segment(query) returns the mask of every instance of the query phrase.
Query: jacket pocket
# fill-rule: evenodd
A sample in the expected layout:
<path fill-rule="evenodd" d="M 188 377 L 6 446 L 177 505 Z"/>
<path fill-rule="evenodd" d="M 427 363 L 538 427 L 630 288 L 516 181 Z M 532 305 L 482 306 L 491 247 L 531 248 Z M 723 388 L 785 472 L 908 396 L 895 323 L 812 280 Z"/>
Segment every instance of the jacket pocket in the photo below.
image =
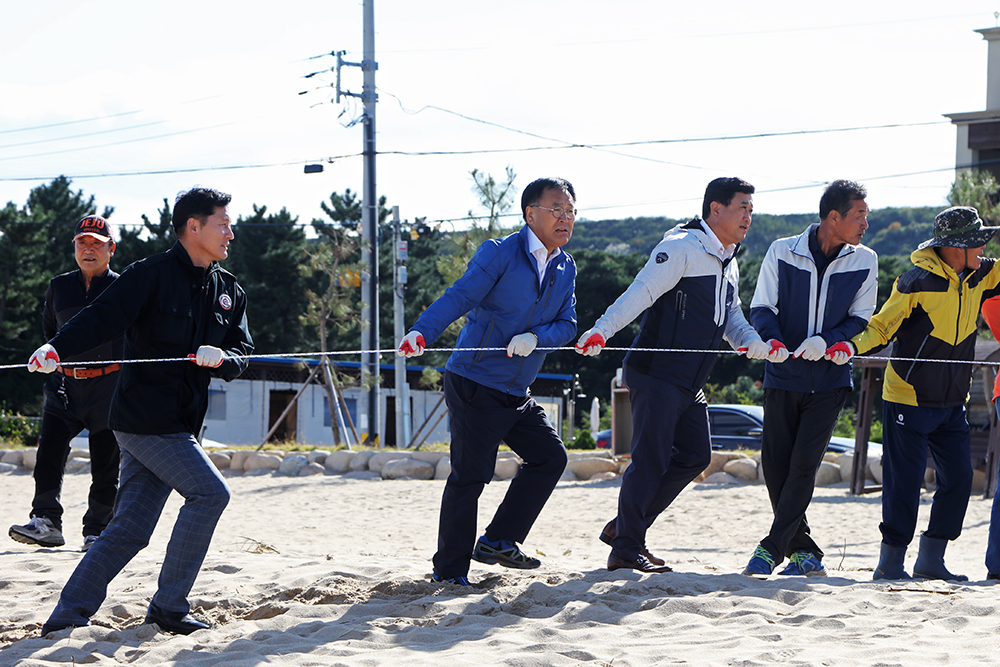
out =
<path fill-rule="evenodd" d="M 187 346 L 190 340 L 192 323 L 190 315 L 190 307 L 182 304 L 161 303 L 155 316 L 151 333 L 152 340 L 174 346 Z"/>
<path fill-rule="evenodd" d="M 496 325 L 492 318 L 491 318 L 484 334 L 479 343 L 478 347 L 482 348 L 491 347 L 490 342 L 496 329 Z M 473 360 L 473 363 L 480 362 L 487 351 L 480 349 Z"/>

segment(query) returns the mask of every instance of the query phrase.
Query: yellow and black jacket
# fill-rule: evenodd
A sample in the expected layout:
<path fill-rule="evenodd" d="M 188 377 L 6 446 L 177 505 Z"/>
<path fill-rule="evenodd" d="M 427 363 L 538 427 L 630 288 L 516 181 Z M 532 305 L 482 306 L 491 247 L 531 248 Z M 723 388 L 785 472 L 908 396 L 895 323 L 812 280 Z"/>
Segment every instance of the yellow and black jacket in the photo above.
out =
<path fill-rule="evenodd" d="M 851 340 L 859 354 L 879 351 L 894 341 L 891 356 L 903 358 L 970 361 L 974 359 L 978 315 L 983 301 L 1000 294 L 1000 266 L 995 259 L 983 258 L 980 268 L 961 279 L 951 267 L 943 262 L 932 247 L 912 252 L 911 259 L 915 266 L 897 278 L 889 298 L 863 331 Z M 967 400 L 973 371 L 971 364 L 951 364 L 938 361 L 890 361 L 885 376 L 882 399 L 900 404 L 930 408 L 948 408 L 963 405 Z"/>

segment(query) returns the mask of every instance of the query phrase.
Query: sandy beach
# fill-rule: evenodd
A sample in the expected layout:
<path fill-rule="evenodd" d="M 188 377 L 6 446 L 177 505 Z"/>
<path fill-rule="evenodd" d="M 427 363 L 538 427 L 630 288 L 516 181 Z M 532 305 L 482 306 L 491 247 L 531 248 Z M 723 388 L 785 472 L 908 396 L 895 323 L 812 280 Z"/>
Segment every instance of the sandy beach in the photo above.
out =
<path fill-rule="evenodd" d="M 196 613 L 213 621 L 214 628 L 178 637 L 142 623 L 180 498 L 172 496 L 151 543 L 114 582 L 92 626 L 39 636 L 40 629 L 79 558 L 80 531 L 89 475 L 70 474 L 64 488 L 66 547 L 35 549 L 3 537 L 0 562 L 0 666 L 49 666 L 58 664 L 227 666 L 290 665 L 602 665 L 874 665 L 997 664 L 1000 623 L 997 588 L 985 580 L 984 557 L 991 504 L 977 495 L 971 500 L 962 537 L 948 548 L 948 567 L 970 576 L 970 583 L 921 582 L 895 584 L 871 582 L 879 544 L 880 495 L 851 497 L 845 487 L 818 489 L 809 514 L 814 534 L 827 551 L 828 578 L 754 578 L 738 574 L 771 520 L 764 486 L 727 487 L 699 484 L 687 488 L 650 531 L 648 546 L 676 572 L 648 575 L 604 569 L 609 549 L 596 536 L 615 511 L 620 480 L 560 483 L 523 547 L 544 561 L 539 570 L 521 571 L 472 563 L 472 589 L 429 581 L 443 481 L 361 480 L 329 475 L 294 479 L 269 475 L 228 479 L 235 495 L 220 524 L 191 598 Z M 0 527 L 26 522 L 33 485 L 29 472 L 0 475 Z M 509 483 L 495 482 L 487 487 L 480 504 L 480 527 L 485 525 Z M 918 527 L 926 526 L 930 495 L 924 495 Z M 915 543 L 907 557 L 907 570 L 915 559 Z"/>

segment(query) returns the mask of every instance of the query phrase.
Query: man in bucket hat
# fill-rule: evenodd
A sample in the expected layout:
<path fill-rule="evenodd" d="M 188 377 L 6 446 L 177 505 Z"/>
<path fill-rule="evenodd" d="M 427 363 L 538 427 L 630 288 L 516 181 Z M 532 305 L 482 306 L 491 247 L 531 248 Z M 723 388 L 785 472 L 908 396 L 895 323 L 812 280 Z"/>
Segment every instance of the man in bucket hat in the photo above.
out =
<path fill-rule="evenodd" d="M 956 205 L 936 215 L 933 238 L 919 245 L 910 257 L 915 266 L 897 278 L 888 300 L 860 334 L 827 350 L 834 361 L 846 362 L 853 354 L 877 351 L 894 342 L 891 356 L 899 359 L 888 362 L 883 388 L 883 445 L 882 538 L 880 558 L 873 579 L 909 579 L 904 567 L 904 554 L 915 532 L 920 495 L 929 453 L 935 464 L 937 485 L 927 529 L 921 534 L 918 554 L 912 570 L 915 578 L 968 580 L 947 570 L 943 556 L 948 541 L 959 537 L 971 492 L 972 474 L 969 429 L 965 407 L 973 374 L 970 363 L 939 363 L 943 361 L 971 362 L 974 358 L 978 315 L 984 301 L 1000 294 L 1000 266 L 995 259 L 982 258 L 985 245 L 1000 228 L 984 226 L 975 208 Z"/>

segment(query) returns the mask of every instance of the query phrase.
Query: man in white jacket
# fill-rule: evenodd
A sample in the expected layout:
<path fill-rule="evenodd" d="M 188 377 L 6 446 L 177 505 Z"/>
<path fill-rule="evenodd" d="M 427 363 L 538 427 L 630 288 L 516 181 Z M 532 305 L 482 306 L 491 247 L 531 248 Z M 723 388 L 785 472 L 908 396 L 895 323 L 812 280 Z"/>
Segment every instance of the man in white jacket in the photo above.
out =
<path fill-rule="evenodd" d="M 788 351 L 765 343 L 744 317 L 738 296 L 739 276 L 735 255 L 751 224 L 753 186 L 740 178 L 728 177 L 713 180 L 706 189 L 701 219 L 696 218 L 667 232 L 631 285 L 577 342 L 577 353 L 596 356 L 612 336 L 644 312 L 641 329 L 623 363 L 623 381 L 629 390 L 633 420 L 632 461 L 623 477 L 617 517 L 606 525 L 600 538 L 613 547 L 607 563 L 608 570 L 628 568 L 644 572 L 667 572 L 672 569 L 648 551 L 645 541 L 648 527 L 690 481 L 703 471 L 712 459 L 706 399 L 702 390 L 724 338 L 734 349 L 745 349 L 748 358 L 782 361 Z M 688 352 L 643 351 L 650 348 L 692 350 Z"/>

